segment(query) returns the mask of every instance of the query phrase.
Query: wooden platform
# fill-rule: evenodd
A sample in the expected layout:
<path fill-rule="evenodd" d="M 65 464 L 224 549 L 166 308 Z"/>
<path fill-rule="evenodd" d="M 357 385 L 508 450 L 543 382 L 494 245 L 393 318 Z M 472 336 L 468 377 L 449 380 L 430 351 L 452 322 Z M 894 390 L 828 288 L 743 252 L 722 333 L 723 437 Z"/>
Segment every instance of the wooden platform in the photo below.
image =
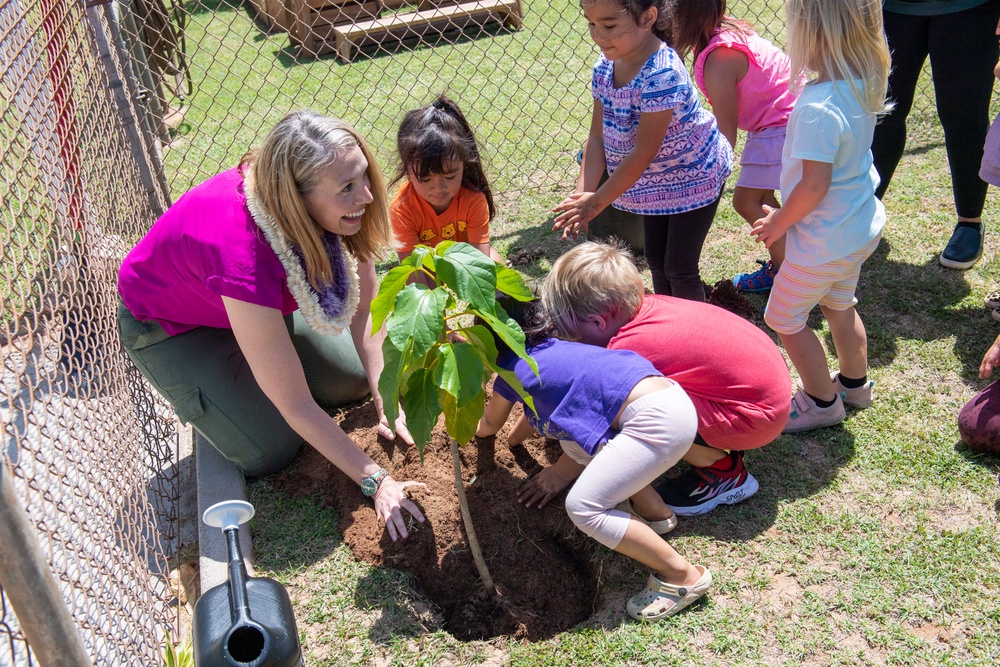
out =
<path fill-rule="evenodd" d="M 303 55 L 315 56 L 333 52 L 346 62 L 351 62 L 359 48 L 370 45 L 413 38 L 454 29 L 479 28 L 490 22 L 499 22 L 517 30 L 521 27 L 522 15 L 521 0 L 477 0 L 464 2 L 443 0 L 422 0 L 417 11 L 381 14 L 386 6 L 398 6 L 399 2 L 331 2 L 327 0 L 286 0 L 286 9 L 296 5 L 297 17 L 290 32 L 293 43 L 297 45 Z"/>

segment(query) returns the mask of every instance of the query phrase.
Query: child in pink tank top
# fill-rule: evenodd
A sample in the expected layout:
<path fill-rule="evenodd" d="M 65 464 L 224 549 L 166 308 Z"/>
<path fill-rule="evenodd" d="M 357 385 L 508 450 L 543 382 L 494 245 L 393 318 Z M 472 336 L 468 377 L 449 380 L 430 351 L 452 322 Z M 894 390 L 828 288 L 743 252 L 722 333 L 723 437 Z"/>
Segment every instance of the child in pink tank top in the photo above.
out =
<path fill-rule="evenodd" d="M 733 193 L 733 208 L 750 224 L 765 214 L 765 206 L 775 208 L 780 206 L 775 194 L 779 187 L 782 151 L 786 126 L 797 96 L 789 90 L 790 66 L 788 57 L 776 46 L 756 34 L 751 24 L 726 16 L 726 0 L 687 0 L 675 5 L 673 20 L 673 46 L 683 58 L 691 51 L 694 57 L 694 77 L 698 87 L 711 104 L 721 132 L 735 149 L 738 129 L 748 133 L 741 157 L 741 171 Z M 732 283 L 741 291 L 762 292 L 769 290 L 784 258 L 784 244 L 778 241 L 769 249 L 770 259 L 756 271 L 735 276 Z"/>

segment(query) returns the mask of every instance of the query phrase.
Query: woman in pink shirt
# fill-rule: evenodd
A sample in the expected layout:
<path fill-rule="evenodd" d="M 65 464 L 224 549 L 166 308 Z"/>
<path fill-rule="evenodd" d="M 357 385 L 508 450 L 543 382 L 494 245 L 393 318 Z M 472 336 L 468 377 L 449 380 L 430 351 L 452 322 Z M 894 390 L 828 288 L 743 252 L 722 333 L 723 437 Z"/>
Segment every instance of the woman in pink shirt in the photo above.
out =
<path fill-rule="evenodd" d="M 674 5 L 671 44 L 682 57 L 693 51 L 695 82 L 712 106 L 720 131 L 735 149 L 738 129 L 749 132 L 740 159 L 741 171 L 733 193 L 733 207 L 749 224 L 766 215 L 765 207 L 776 208 L 780 206 L 775 194 L 780 187 L 781 158 L 786 126 L 797 96 L 789 90 L 790 64 L 788 56 L 770 42 L 757 35 L 750 24 L 726 15 L 726 0 L 685 0 Z M 784 244 L 780 240 L 769 248 L 770 260 L 755 271 L 734 276 L 733 283 L 739 290 L 750 292 L 763 292 L 769 290 L 784 258 Z"/>
<path fill-rule="evenodd" d="M 412 442 L 401 417 L 392 429 L 386 420 L 376 387 L 382 368 L 382 331 L 371 336 L 370 302 L 377 290 L 374 257 L 391 243 L 384 181 L 364 140 L 346 123 L 308 111 L 291 112 L 271 131 L 260 148 L 245 155 L 238 167 L 214 176 L 185 194 L 161 217 L 125 259 L 119 273 L 119 327 L 126 352 L 155 389 L 169 401 L 182 421 L 190 423 L 250 477 L 274 473 L 287 465 L 306 440 L 373 498 L 378 518 L 385 521 L 391 539 L 408 536 L 402 508 L 421 522 L 424 516 L 403 490 L 414 482 L 399 482 L 354 444 L 326 410 L 364 397 L 370 388 L 379 415 L 381 436 Z"/>

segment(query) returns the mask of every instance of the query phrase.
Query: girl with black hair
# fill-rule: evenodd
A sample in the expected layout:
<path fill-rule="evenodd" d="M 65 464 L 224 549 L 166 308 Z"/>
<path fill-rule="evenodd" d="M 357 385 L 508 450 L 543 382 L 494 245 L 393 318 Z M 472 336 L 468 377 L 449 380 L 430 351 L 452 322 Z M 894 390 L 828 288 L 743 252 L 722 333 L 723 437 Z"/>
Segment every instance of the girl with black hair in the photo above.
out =
<path fill-rule="evenodd" d="M 471 127 L 456 103 L 442 94 L 429 106 L 409 111 L 402 121 L 397 137 L 400 166 L 393 183 L 406 181 L 394 198 L 390 206 L 391 223 L 398 243 L 400 260 L 406 259 L 418 243 L 433 247 L 445 240 L 468 242 L 495 261 L 503 261 L 490 244 L 489 224 L 496 212 L 491 190 L 484 171 L 478 147 Z"/>

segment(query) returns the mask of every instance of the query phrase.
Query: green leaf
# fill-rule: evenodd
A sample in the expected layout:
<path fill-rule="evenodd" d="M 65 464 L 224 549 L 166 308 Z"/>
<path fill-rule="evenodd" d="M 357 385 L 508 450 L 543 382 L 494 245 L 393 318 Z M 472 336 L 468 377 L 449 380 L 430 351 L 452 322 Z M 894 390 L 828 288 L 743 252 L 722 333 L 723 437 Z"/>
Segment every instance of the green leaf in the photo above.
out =
<path fill-rule="evenodd" d="M 473 345 L 467 343 L 446 343 L 441 345 L 439 361 L 434 367 L 434 378 L 437 386 L 457 400 L 458 407 L 463 407 L 479 394 L 484 394 L 482 380 L 484 373 L 484 363 L 480 352 Z"/>
<path fill-rule="evenodd" d="M 435 252 L 437 256 L 443 256 L 448 249 L 456 243 L 455 241 L 451 240 L 446 240 L 441 242 L 435 246 Z"/>
<path fill-rule="evenodd" d="M 446 427 L 448 434 L 460 444 L 464 444 L 468 442 L 474 437 L 480 420 L 483 414 L 485 405 L 485 393 L 481 392 L 464 406 L 459 406 L 453 395 L 444 392 L 442 401 Z"/>
<path fill-rule="evenodd" d="M 411 254 L 406 261 L 411 262 L 414 269 L 424 268 L 433 272 L 435 271 L 434 260 L 434 249 L 424 245 L 419 244 L 413 249 Z"/>
<path fill-rule="evenodd" d="M 383 411 L 390 425 L 394 424 L 398 414 L 399 392 L 400 382 L 409 350 L 408 346 L 402 351 L 398 350 L 387 336 L 382 344 L 382 351 L 384 363 L 382 372 L 378 381 L 378 389 L 383 405 Z"/>
<path fill-rule="evenodd" d="M 371 303 L 372 330 L 370 336 L 380 330 L 385 319 L 389 315 L 398 292 L 404 288 L 408 279 L 415 270 L 412 266 L 403 264 L 390 270 L 380 283 L 378 293 Z"/>
<path fill-rule="evenodd" d="M 526 392 L 522 384 L 514 372 L 505 369 L 495 364 L 490 364 L 490 366 L 519 396 L 530 409 L 535 412 L 533 401 L 532 397 Z"/>
<path fill-rule="evenodd" d="M 507 314 L 501 306 L 495 302 L 493 312 L 481 311 L 479 313 L 500 337 L 518 356 L 526 361 L 537 376 L 539 372 L 536 363 L 527 353 L 525 349 L 525 336 L 519 325 L 511 318 Z"/>
<path fill-rule="evenodd" d="M 495 363 L 498 356 L 498 352 L 492 332 L 486 327 L 482 325 L 474 325 L 467 328 L 460 329 L 459 333 L 465 337 L 470 343 L 479 348 L 483 358 L 486 363 Z"/>
<path fill-rule="evenodd" d="M 518 301 L 527 302 L 534 300 L 535 296 L 524 281 L 520 273 L 505 266 L 496 264 L 497 290 L 518 300 Z"/>
<path fill-rule="evenodd" d="M 460 300 L 469 303 L 473 309 L 493 311 L 497 283 L 496 272 L 496 263 L 467 243 L 453 243 L 436 260 L 437 274 L 440 282 L 453 290 Z"/>
<path fill-rule="evenodd" d="M 404 410 L 406 414 L 407 426 L 422 457 L 424 448 L 431 438 L 431 433 L 437 422 L 442 410 L 438 397 L 438 388 L 433 379 L 431 371 L 421 368 L 413 372 L 406 384 L 402 401 Z"/>
<path fill-rule="evenodd" d="M 429 289 L 421 284 L 411 284 L 402 289 L 396 297 L 393 314 L 388 323 L 387 334 L 397 349 L 403 350 L 412 342 L 412 357 L 422 357 L 432 346 L 440 340 L 444 332 L 444 321 L 443 316 L 448 294 L 443 288 Z"/>

